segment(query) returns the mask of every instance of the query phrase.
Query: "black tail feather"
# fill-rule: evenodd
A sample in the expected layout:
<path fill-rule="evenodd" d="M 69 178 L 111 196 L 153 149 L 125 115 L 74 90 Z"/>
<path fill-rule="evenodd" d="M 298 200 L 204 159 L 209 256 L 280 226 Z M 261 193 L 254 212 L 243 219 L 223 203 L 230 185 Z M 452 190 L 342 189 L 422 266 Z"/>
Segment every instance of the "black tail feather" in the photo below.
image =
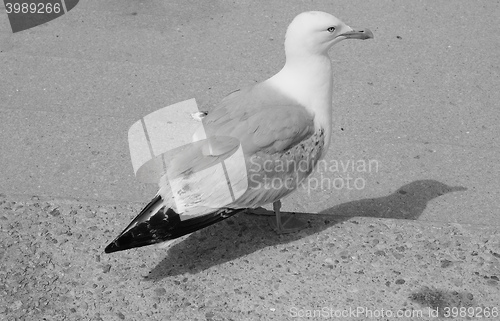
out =
<path fill-rule="evenodd" d="M 224 208 L 204 215 L 181 221 L 179 214 L 170 208 L 161 207 L 162 201 L 161 196 L 156 196 L 139 214 L 127 227 L 122 233 L 105 248 L 105 253 L 110 253 L 149 245 L 175 239 L 191 233 L 216 223 L 234 215 L 245 209 L 234 209 Z"/>

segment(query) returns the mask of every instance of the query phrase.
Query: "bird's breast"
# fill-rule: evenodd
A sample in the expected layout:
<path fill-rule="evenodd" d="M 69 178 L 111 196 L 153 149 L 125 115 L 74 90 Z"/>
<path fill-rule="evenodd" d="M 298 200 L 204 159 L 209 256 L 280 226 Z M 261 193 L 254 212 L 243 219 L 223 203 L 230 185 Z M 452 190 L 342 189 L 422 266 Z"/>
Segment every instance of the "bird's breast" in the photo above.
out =
<path fill-rule="evenodd" d="M 247 168 L 248 190 L 232 205 L 235 207 L 255 207 L 274 202 L 282 198 L 301 187 L 304 181 L 315 169 L 324 152 L 326 138 L 324 129 L 320 128 L 308 138 L 302 141 L 286 151 L 272 154 L 261 152 L 256 153 L 247 159 Z"/>

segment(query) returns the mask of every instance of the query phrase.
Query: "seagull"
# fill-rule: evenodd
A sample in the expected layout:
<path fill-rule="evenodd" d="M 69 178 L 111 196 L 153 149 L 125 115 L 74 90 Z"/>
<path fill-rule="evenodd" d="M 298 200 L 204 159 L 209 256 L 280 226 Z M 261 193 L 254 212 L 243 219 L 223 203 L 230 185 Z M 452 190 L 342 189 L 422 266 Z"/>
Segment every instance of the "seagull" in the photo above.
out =
<path fill-rule="evenodd" d="M 205 136 L 194 133 L 199 140 L 180 152 L 172 159 L 167 172 L 160 180 L 160 191 L 130 224 L 105 249 L 106 254 L 176 239 L 225 219 L 240 212 L 273 203 L 278 233 L 294 232 L 294 227 L 287 228 L 281 221 L 280 200 L 298 188 L 301 182 L 311 174 L 319 160 L 325 155 L 331 140 L 332 126 L 332 96 L 333 86 L 332 67 L 328 52 L 333 45 L 345 39 L 358 39 L 363 40 L 373 38 L 373 33 L 368 29 L 353 29 L 331 14 L 318 11 L 307 11 L 296 16 L 288 27 L 284 42 L 286 63 L 278 73 L 264 81 L 231 93 L 202 119 Z M 215 178 L 215 172 L 204 170 L 234 154 L 239 145 L 242 150 L 245 170 L 232 173 L 231 184 L 245 183 L 246 188 L 240 196 L 224 204 L 217 192 L 227 188 L 227 181 Z M 184 188 L 173 192 L 169 184 L 174 178 Z M 189 194 L 181 205 L 177 201 L 182 192 Z M 196 172 L 201 174 L 192 176 Z"/>

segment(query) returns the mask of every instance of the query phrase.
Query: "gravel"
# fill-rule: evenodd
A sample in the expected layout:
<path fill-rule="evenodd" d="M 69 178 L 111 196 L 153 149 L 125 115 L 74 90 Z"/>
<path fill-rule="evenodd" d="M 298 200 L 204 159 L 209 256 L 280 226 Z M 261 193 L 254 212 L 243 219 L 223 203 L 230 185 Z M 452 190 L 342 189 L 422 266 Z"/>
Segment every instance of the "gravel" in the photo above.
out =
<path fill-rule="evenodd" d="M 500 234 L 495 227 L 483 227 L 413 221 L 357 217 L 348 218 L 319 215 L 298 215 L 301 219 L 309 221 L 310 227 L 298 233 L 280 236 L 271 231 L 268 217 L 242 214 L 195 233 L 167 249 L 152 246 L 108 255 L 103 253 L 104 248 L 129 222 L 144 204 L 99 204 L 91 202 L 38 197 L 22 198 L 0 194 L 0 320 L 282 320 L 295 317 L 313 318 L 314 313 L 334 314 L 362 307 L 376 311 L 383 310 L 423 311 L 424 315 L 436 310 L 442 317 L 446 307 L 500 308 Z M 363 320 L 369 318 L 363 314 L 342 319 Z"/>

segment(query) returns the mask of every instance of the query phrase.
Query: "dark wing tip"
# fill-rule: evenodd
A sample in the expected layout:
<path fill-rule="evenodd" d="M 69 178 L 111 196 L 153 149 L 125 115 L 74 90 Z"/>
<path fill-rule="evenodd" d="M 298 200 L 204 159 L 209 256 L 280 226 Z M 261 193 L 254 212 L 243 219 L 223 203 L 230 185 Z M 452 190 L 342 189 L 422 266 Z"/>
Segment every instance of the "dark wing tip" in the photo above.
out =
<path fill-rule="evenodd" d="M 109 244 L 105 248 L 104 253 L 111 253 L 150 245 L 178 238 L 196 231 L 225 219 L 245 209 L 221 209 L 208 214 L 181 221 L 179 214 L 172 209 L 163 207 L 154 213 L 150 211 L 151 202 L 132 222 L 124 231 Z"/>
<path fill-rule="evenodd" d="M 103 251 L 106 253 L 111 253 L 119 251 L 124 249 L 119 247 L 117 243 L 114 240 L 113 242 L 106 246 L 105 250 Z"/>
<path fill-rule="evenodd" d="M 156 240 L 156 241 L 152 239 L 148 240 L 141 240 L 137 239 L 135 240 L 127 234 L 125 234 L 117 237 L 116 239 L 106 246 L 104 252 L 109 254 L 110 253 L 141 247 L 145 246 L 150 245 L 164 241 L 165 240 Z"/>
<path fill-rule="evenodd" d="M 172 234 L 177 228 L 181 221 L 179 215 L 172 209 L 165 210 L 165 206 L 153 213 L 148 212 L 148 209 L 152 206 L 148 205 L 132 222 L 132 223 L 105 248 L 105 253 L 110 253 L 154 244 L 175 238 Z"/>

